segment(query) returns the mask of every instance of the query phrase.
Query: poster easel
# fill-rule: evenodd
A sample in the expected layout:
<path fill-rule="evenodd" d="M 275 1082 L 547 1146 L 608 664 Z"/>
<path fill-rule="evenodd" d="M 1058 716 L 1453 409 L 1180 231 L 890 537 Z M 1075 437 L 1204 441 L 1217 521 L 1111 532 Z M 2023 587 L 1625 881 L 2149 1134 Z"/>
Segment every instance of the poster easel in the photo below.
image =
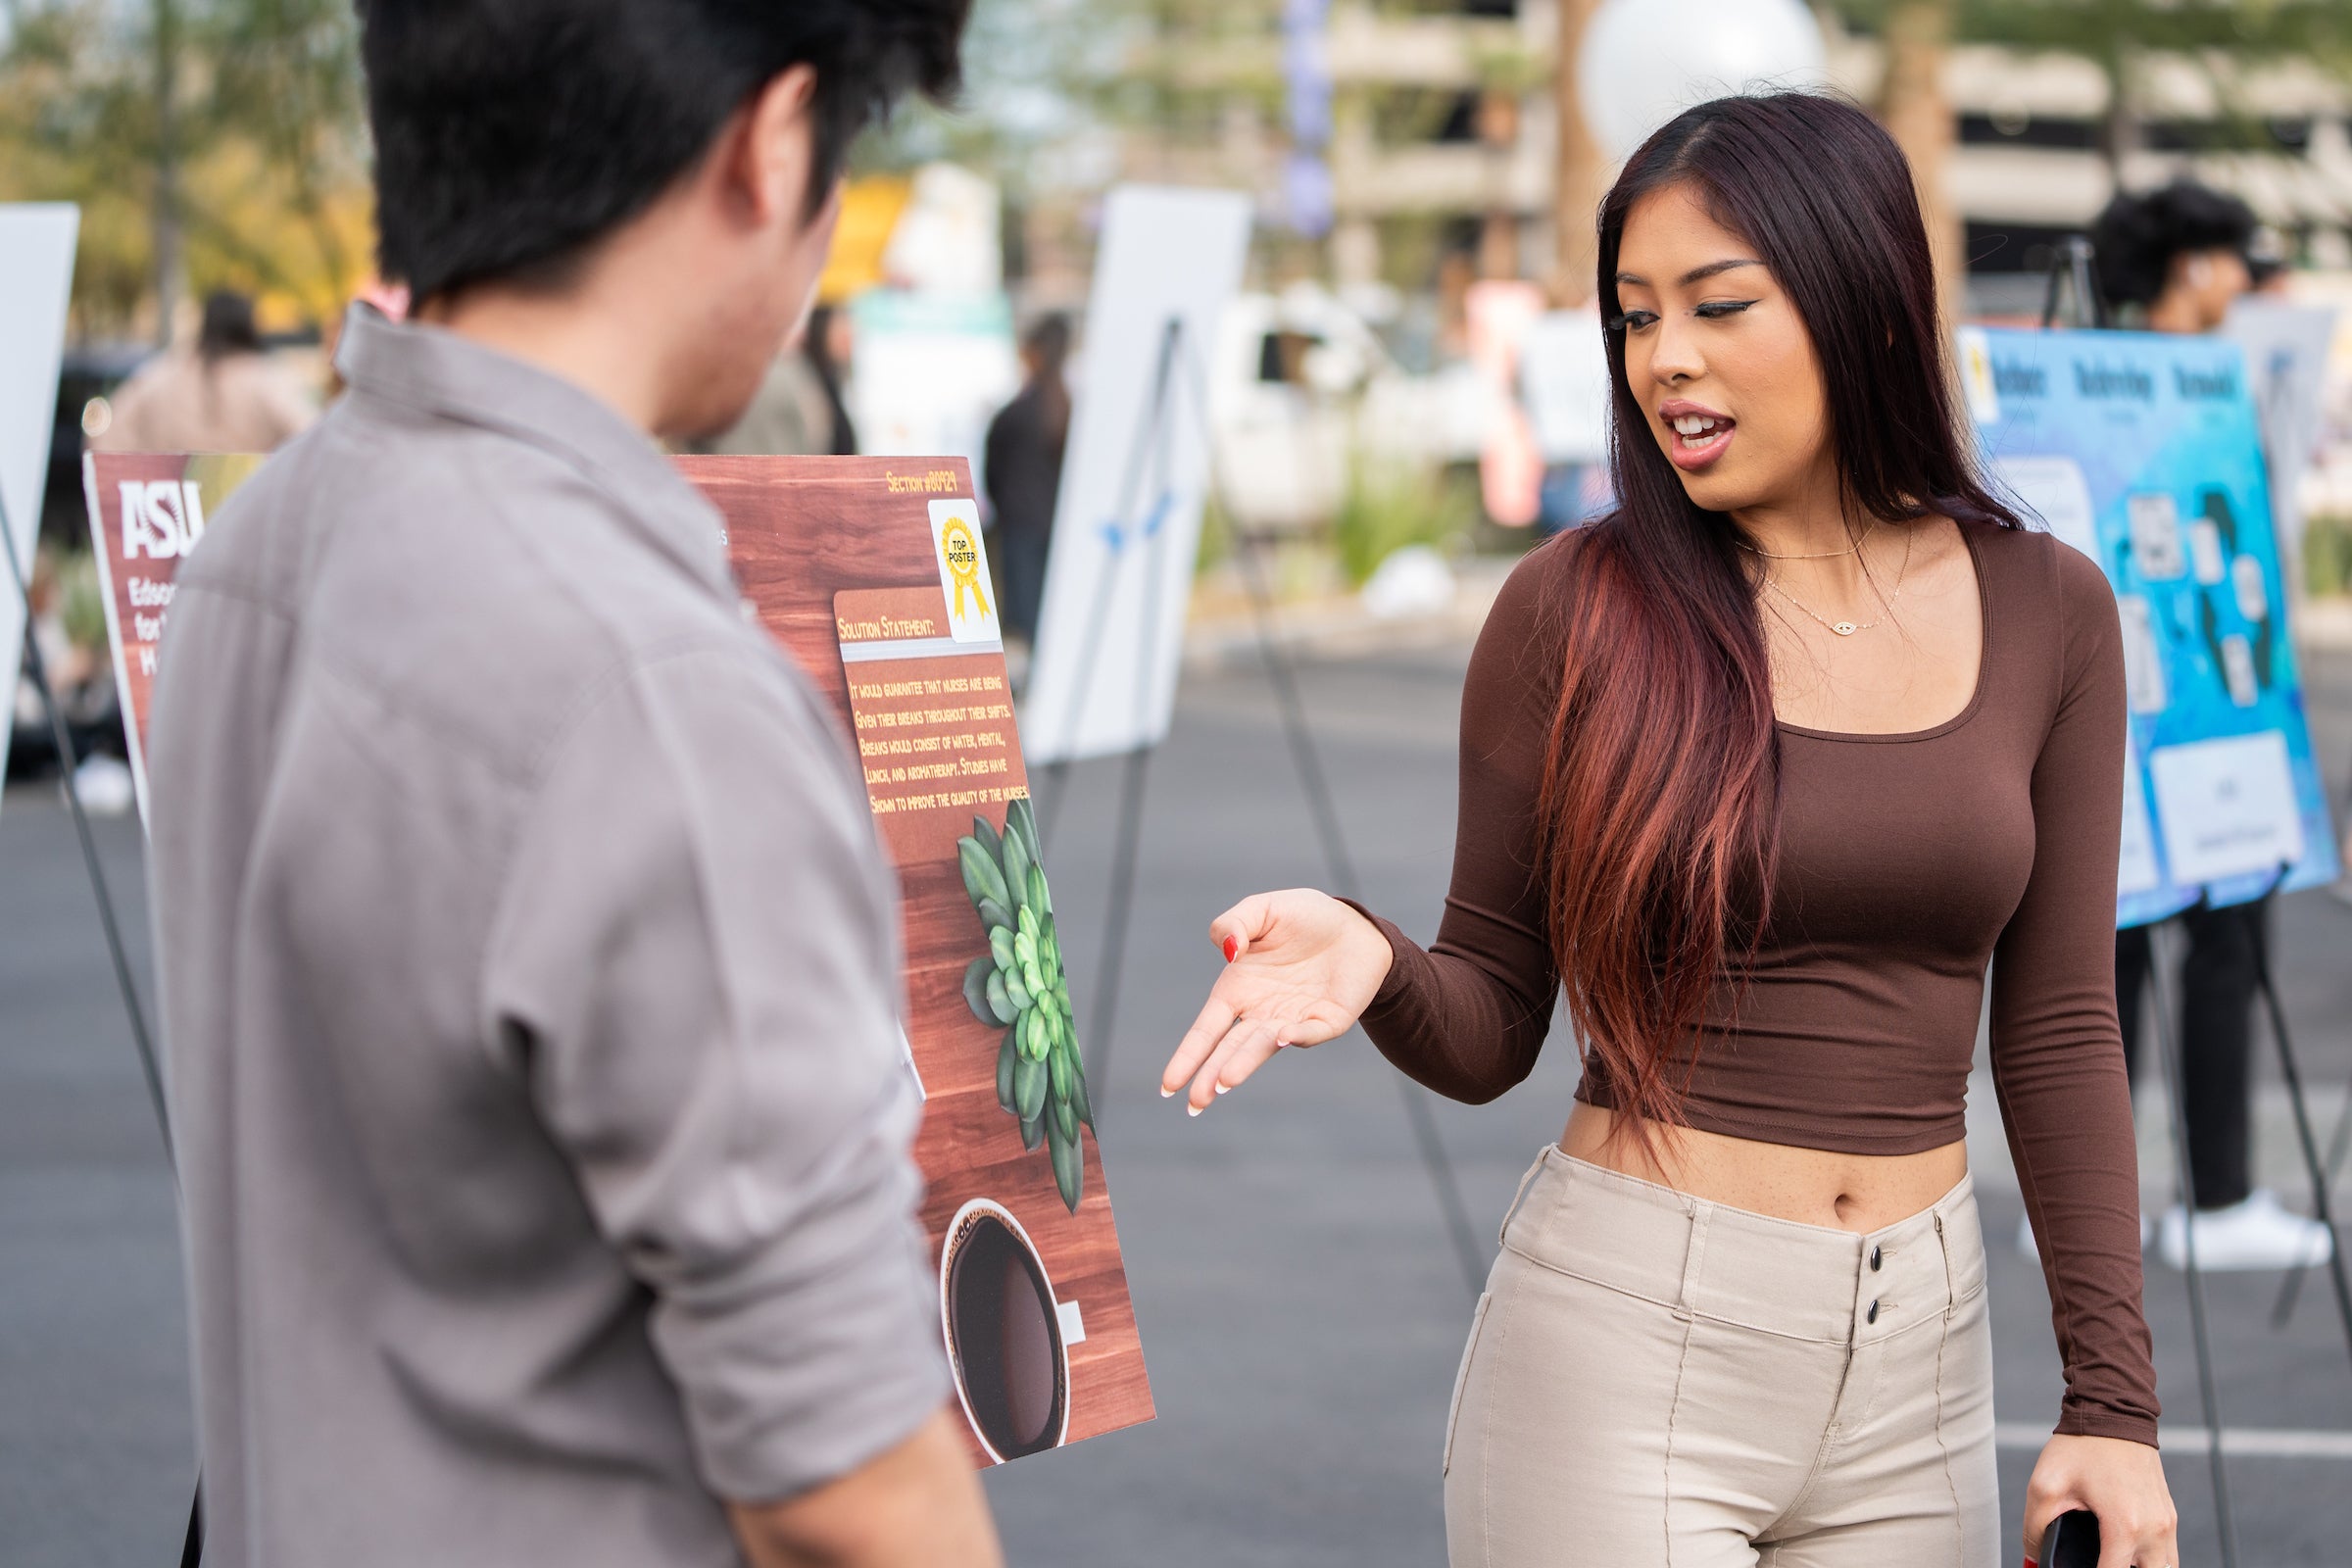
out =
<path fill-rule="evenodd" d="M 1180 315 L 1170 315 L 1157 335 L 1150 395 L 1124 464 L 1120 504 L 1104 534 L 1116 531 L 1114 569 L 1140 557 L 1149 576 L 1136 701 L 1147 702 L 1163 674 L 1156 617 L 1168 572 L 1191 566 L 1168 560 L 1167 531 L 1154 522 L 1167 509 L 1177 416 L 1188 406 L 1204 433 L 1210 430 L 1205 379 Z M 1275 694 L 1289 749 L 1324 858 L 1334 893 L 1356 898 L 1360 886 L 1288 657 L 1275 633 L 1273 597 L 1260 557 L 1262 540 L 1246 532 L 1238 540 L 1253 610 L 1257 647 Z M 1095 985 L 1088 1078 L 1100 1084 L 1106 1065 L 1133 903 L 1152 744 L 1125 752 L 1102 955 Z M 1412 1136 L 1467 1288 L 1474 1298 L 1482 1289 L 1488 1267 L 1424 1089 L 1398 1074 L 1395 1079 Z M 1092 696 L 1113 594 L 1105 583 L 1097 592 L 1081 649 L 1079 685 L 1066 721 L 1067 743 L 1046 768 L 1050 791 L 1040 815 L 1049 840 L 1067 793 L 1069 757 Z M 1211 446 L 1209 487 L 1223 504 L 1222 481 Z M 1188 396 L 1178 405 L 1175 382 L 1181 372 Z"/>
<path fill-rule="evenodd" d="M 2271 962 L 2268 927 L 2257 924 L 2254 944 L 2257 983 L 2288 1094 L 2300 1149 L 2314 1187 L 2315 1216 L 2328 1231 L 2330 1249 L 2326 1261 L 2348 1342 L 2352 1344 L 2352 1284 L 2343 1255 L 2344 1231 L 2334 1217 L 2332 1193 L 2343 1167 L 2348 1145 L 2352 1145 L 2352 1084 L 2347 1087 L 2345 1107 L 2339 1112 L 2325 1158 L 2319 1151 L 2298 1062 L 2287 1028 L 2285 1011 Z M 2285 1273 L 2270 1318 L 2273 1330 L 2283 1329 L 2291 1317 L 2310 1262 L 2303 1260 Z"/>
<path fill-rule="evenodd" d="M 2236 1542 L 2223 1443 L 2224 1427 L 2208 1329 L 2204 1282 L 2195 1250 L 2195 1226 L 2184 1223 L 2184 1270 L 2202 1412 L 2209 1439 L 2208 1452 L 2223 1568 L 2237 1568 Z M 2149 930 L 2151 957 L 2147 987 L 2161 1072 L 2165 1083 L 2179 1200 L 2189 1218 L 2197 1212 L 2183 1092 L 2184 1074 L 2177 1013 L 2170 1009 L 2164 977 L 2172 971 L 2169 936 L 2159 920 Z M 2041 323 L 2044 331 L 2058 325 L 2062 290 L 2071 285 L 2077 326 L 2095 328 L 2107 326 L 2107 310 L 2092 270 L 2092 249 L 2086 237 L 2069 236 L 2051 261 Z"/>
<path fill-rule="evenodd" d="M 49 722 L 61 768 L 61 788 L 73 821 L 85 870 L 94 898 L 117 984 L 171 1171 L 176 1184 L 176 1159 L 158 1057 L 128 959 L 109 883 L 98 857 L 95 840 L 78 788 L 79 757 L 34 632 L 34 610 L 29 583 L 7 541 L 10 524 L 4 497 L 0 499 L 0 555 L 8 559 L 13 587 L 24 609 L 24 667 Z M 181 1568 L 195 1568 L 202 1558 L 203 1535 L 200 1481 L 191 1504 L 182 1545 Z"/>
<path fill-rule="evenodd" d="M 2352 1139 L 2352 1089 L 2347 1092 L 2346 1111 L 2339 1117 L 2329 1157 L 2322 1159 L 2312 1126 L 2297 1054 L 2269 961 L 2267 938 L 2257 921 L 2254 937 L 2256 983 L 2287 1090 L 2300 1148 L 2313 1188 L 2316 1215 L 2331 1236 L 2329 1269 L 2348 1348 L 2352 1348 L 2352 1289 L 2346 1289 L 2339 1234 L 2333 1222 L 2331 1196 L 2344 1146 Z M 2053 259 L 2044 305 L 2043 327 L 2056 324 L 2062 295 L 2071 289 L 2073 313 L 2079 325 L 2106 326 L 2110 320 L 2092 270 L 2093 252 L 2088 241 L 2078 236 L 2067 241 Z M 2290 1316 L 2307 1263 L 2298 1263 L 2284 1278 L 2271 1317 L 2274 1328 L 2282 1327 Z M 2286 888 L 2296 867 L 2289 863 L 2278 866 L 2268 888 L 2256 890 L 2247 902 L 2260 902 Z M 2271 474 L 2273 513 L 2282 503 L 2279 476 Z M 2199 907 L 2211 897 L 2211 888 L 2199 889 Z M 2265 441 L 2266 462 L 2271 449 Z"/>
<path fill-rule="evenodd" d="M 679 471 L 717 509 L 742 592 L 838 721 L 863 760 L 868 806 L 901 878 L 906 1010 L 900 1019 L 909 1065 L 928 1103 L 915 1152 L 928 1186 L 920 1218 L 937 1249 L 946 1343 L 978 1463 L 1002 1462 L 1150 1419 L 1153 1406 L 1094 1139 L 1062 1134 L 1076 1159 L 1054 1158 L 1005 1114 L 998 1080 L 999 1034 L 970 1010 L 969 963 L 991 948 L 985 919 L 957 876 L 957 851 L 930 841 L 976 825 L 1027 807 L 997 631 L 955 624 L 957 563 L 977 570 L 978 512 L 962 463 L 950 460 L 680 458 Z M 172 580 L 199 532 L 184 523 L 220 506 L 260 460 L 167 454 L 86 457 L 85 488 L 133 760 L 147 721 L 164 616 L 129 613 Z M 1005 1306 L 990 1283 L 1013 1264 L 1026 1277 L 1052 1351 L 1053 1391 L 1046 1427 L 1005 1428 L 994 1385 L 975 1394 L 963 1366 L 990 1353 L 987 1335 L 958 1336 L 957 1314 Z M 168 527 L 139 508 L 156 492 L 185 508 Z M 1051 914 L 1041 864 L 1033 855 L 1027 901 Z M 898 771 L 951 784 L 883 786 L 877 773 Z M 971 598 L 985 615 L 995 595 L 982 575 Z M 143 811 L 148 781 L 135 769 Z"/>
<path fill-rule="evenodd" d="M 31 589 L 12 550 L 0 549 L 8 559 L 13 585 L 24 611 L 24 668 L 48 720 L 62 770 L 61 785 L 76 834 L 86 873 L 92 889 L 117 982 L 169 1161 L 174 1153 L 157 1055 L 131 971 L 110 887 L 97 855 L 95 840 L 78 789 L 76 773 L 80 758 L 72 738 L 71 727 L 49 679 L 46 664 L 34 633 Z M 0 499 L 0 539 L 7 536 L 8 520 L 5 501 Z"/>
<path fill-rule="evenodd" d="M 2234 1566 L 2237 1555 L 2195 1221 L 2199 1208 L 2186 1116 L 2184 1009 L 2167 989 L 2175 968 L 2168 919 L 2183 910 L 2258 905 L 2283 889 L 2333 880 L 2332 841 L 2307 856 L 2305 846 L 2328 835 L 2324 787 L 2292 760 L 2310 749 L 2290 662 L 2279 676 L 2267 650 L 2281 595 L 2267 563 L 2213 527 L 2217 497 L 2226 529 L 2230 496 L 2271 517 L 2263 472 L 2236 458 L 2237 416 L 2216 412 L 2204 425 L 2187 414 L 2167 414 L 2166 438 L 2213 444 L 2144 449 L 2175 455 L 2172 466 L 2146 456 L 2125 458 L 2132 540 L 2114 560 L 2097 534 L 2080 476 L 2080 516 L 2044 519 L 2102 564 L 2126 612 L 2127 665 L 2138 626 L 2144 670 L 2132 680 L 2133 715 L 2146 715 L 2154 735 L 2143 736 L 2137 716 L 2128 791 L 2152 787 L 2167 838 L 2161 872 L 2152 846 L 2142 842 L 2140 870 L 2130 854 L 2119 899 L 2124 923 L 2146 924 L 2150 958 L 2148 983 L 2183 1223 L 2183 1261 L 2223 1563 Z M 2257 912 L 2252 933 L 2255 979 L 2286 1087 L 2319 1221 L 2329 1240 L 2328 1265 L 2348 1347 L 2352 1347 L 2352 1303 L 2330 1202 L 2330 1175 L 2313 1133 L 2296 1052 L 2269 958 L 2267 935 Z M 2252 787 L 2243 797 L 2177 793 L 2195 780 L 2183 759 L 2203 747 L 2242 746 L 2258 736 L 2275 744 L 2277 796 Z M 2108 326 L 2088 240 L 2075 236 L 2052 257 L 2041 325 L 2059 325 L 2061 298 L 2068 293 L 2076 327 Z M 2236 798 L 2263 802 L 2262 832 L 2276 859 L 2250 867 L 2198 854 L 2191 828 Z M 2217 668 L 2200 677 L 2193 661 L 2175 677 L 2157 662 L 2164 607 L 2180 612 L 2181 588 L 2184 583 L 2202 618 Z M 2234 397 L 2243 406 L 2238 361 L 2182 347 L 2181 409 L 2192 387 L 2224 410 Z M 2188 538 L 2193 564 L 2181 556 L 2172 497 L 2188 480 L 2209 483 L 2204 539 Z M 2235 584 L 2232 615 L 2244 635 L 2215 636 L 2215 606 L 2195 584 L 2221 584 L 2227 572 Z M 2147 385 L 2152 341 L 2136 335 L 2117 340 Z M 2302 1271 L 2298 1266 L 2283 1283 L 2273 1324 L 2283 1324 Z M 2233 753 L 2228 777 L 2263 783 L 2263 770 Z M 2026 452 L 2065 449 L 2028 435 Z M 2184 471 L 2179 452 L 2195 452 L 2194 472 Z M 1978 413 L 1979 421 L 2001 421 L 1998 409 Z M 2226 680 L 2229 690 L 2218 698 L 2204 687 Z M 2030 400 L 2041 389 L 2020 380 Z"/>

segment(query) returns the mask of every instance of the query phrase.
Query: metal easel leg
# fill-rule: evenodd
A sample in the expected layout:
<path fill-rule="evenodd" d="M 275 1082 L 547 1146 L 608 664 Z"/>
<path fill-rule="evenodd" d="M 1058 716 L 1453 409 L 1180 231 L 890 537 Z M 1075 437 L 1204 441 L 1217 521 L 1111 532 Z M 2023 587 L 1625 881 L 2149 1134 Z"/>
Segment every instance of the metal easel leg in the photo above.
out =
<path fill-rule="evenodd" d="M 2341 1179 L 2348 1155 L 2352 1155 L 2352 1082 L 2347 1082 L 2343 1102 L 2339 1108 L 2323 1169 L 2324 1188 L 2332 1196 Z M 2283 1328 L 2292 1317 L 2308 1265 L 2300 1263 L 2286 1272 L 2271 1314 L 2271 1326 L 2275 1331 Z"/>
<path fill-rule="evenodd" d="M 2332 1165 L 2322 1158 L 2313 1128 L 2296 1056 L 2270 959 L 2267 923 L 2257 919 L 2253 933 L 2257 982 L 2265 1004 L 2295 1122 L 2299 1144 L 2312 1184 L 2316 1215 L 2329 1237 L 2328 1268 L 2348 1348 L 2352 1349 L 2352 1283 L 2348 1283 L 2339 1231 L 2334 1219 L 2330 1194 Z M 2280 1302 L 2290 1313 L 2293 1299 L 2291 1289 L 2300 1278 L 2302 1266 L 2297 1267 L 2282 1286 Z M 2274 1324 L 2283 1323 L 2283 1316 L 2275 1311 Z"/>
<path fill-rule="evenodd" d="M 2169 1010 L 2164 978 L 2170 971 L 2170 945 L 2160 924 L 2151 928 L 2150 1002 L 2159 1059 L 2165 1076 L 2180 1197 L 2184 1210 L 2185 1273 L 2202 1410 L 2210 1438 L 2209 1458 L 2223 1568 L 2236 1568 L 2237 1556 L 2223 1443 L 2224 1426 L 2209 1339 L 2202 1275 L 2196 1259 L 2194 1217 L 2197 1211 L 2182 1086 L 2184 1074 L 2176 1015 Z"/>
<path fill-rule="evenodd" d="M 111 890 L 97 853 L 94 836 L 77 790 L 76 775 L 79 759 L 35 636 L 30 586 L 15 556 L 5 507 L 0 505 L 0 556 L 5 556 L 24 612 L 24 664 L 48 718 L 63 772 L 62 788 L 74 823 L 118 985 L 168 1158 L 172 1155 L 172 1142 L 159 1063 L 121 933 Z"/>
<path fill-rule="evenodd" d="M 4 502 L 0 502 L 0 556 L 5 556 L 24 612 L 23 640 L 25 668 L 49 721 L 63 775 L 61 784 L 74 827 L 122 999 L 168 1160 L 176 1180 L 176 1161 L 160 1065 L 124 948 L 111 894 L 77 786 L 78 756 L 34 633 L 34 612 L 29 584 L 18 561 Z M 183 1542 L 181 1568 L 196 1568 L 202 1557 L 204 1536 L 200 1472 Z"/>
<path fill-rule="evenodd" d="M 1275 692 L 1292 754 L 1320 839 L 1336 891 L 1347 897 L 1359 897 L 1360 886 L 1299 695 L 1294 669 L 1275 633 L 1273 597 L 1252 537 L 1239 541 L 1254 611 L 1259 651 Z M 1463 1278 L 1474 1299 L 1483 1290 L 1488 1266 L 1424 1089 L 1398 1073 L 1394 1077 L 1421 1161 L 1441 1209 Z"/>
<path fill-rule="evenodd" d="M 1113 854 L 1102 948 L 1097 969 L 1090 1033 L 1093 1054 L 1085 1067 L 1089 1084 L 1104 1085 L 1129 923 L 1135 895 L 1135 879 L 1152 748 L 1140 747 L 1127 754 Z M 1100 1104 L 1094 1110 L 1099 1122 L 1103 1110 Z"/>

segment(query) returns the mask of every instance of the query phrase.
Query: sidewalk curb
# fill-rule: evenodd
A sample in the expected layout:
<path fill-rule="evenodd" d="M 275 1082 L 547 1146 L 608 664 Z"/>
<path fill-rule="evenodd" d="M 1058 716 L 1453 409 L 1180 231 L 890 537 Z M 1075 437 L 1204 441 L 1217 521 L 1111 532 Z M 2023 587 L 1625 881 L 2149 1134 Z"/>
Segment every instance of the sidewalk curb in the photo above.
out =
<path fill-rule="evenodd" d="M 1401 649 L 1424 649 L 1473 642 L 1517 560 L 1478 556 L 1453 564 L 1458 585 L 1451 606 L 1435 614 L 1381 619 L 1365 610 L 1359 595 L 1348 593 L 1277 605 L 1273 613 L 1273 639 L 1286 650 L 1325 657 L 1349 657 Z M 1184 668 L 1205 672 L 1255 662 L 1260 635 L 1254 614 L 1243 612 L 1193 616 L 1184 641 Z"/>

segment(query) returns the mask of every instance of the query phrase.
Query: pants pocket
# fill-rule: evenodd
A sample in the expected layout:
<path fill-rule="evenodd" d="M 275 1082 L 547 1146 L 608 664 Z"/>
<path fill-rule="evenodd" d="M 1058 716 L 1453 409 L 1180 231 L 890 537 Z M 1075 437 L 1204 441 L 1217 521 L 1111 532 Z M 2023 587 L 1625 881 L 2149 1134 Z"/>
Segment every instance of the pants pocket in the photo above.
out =
<path fill-rule="evenodd" d="M 1492 1291 L 1481 1295 L 1476 1304 L 1473 1321 L 1449 1402 L 1441 1475 L 1449 1475 L 1464 1395 L 1471 1367 L 1493 1298 Z"/>

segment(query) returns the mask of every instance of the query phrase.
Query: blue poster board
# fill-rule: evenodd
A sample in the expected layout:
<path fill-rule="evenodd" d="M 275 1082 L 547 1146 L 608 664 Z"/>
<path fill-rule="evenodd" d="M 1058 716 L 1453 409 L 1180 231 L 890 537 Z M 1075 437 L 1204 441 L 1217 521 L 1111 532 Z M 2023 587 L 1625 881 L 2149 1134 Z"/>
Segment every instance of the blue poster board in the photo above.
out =
<path fill-rule="evenodd" d="M 2238 347 L 2227 339 L 2140 333 L 1965 328 L 1958 339 L 1963 385 L 1994 479 L 2035 520 L 2099 563 L 2116 591 L 2124 630 L 2131 731 L 2117 921 L 2126 927 L 2161 918 L 2207 897 L 2216 906 L 2245 902 L 2276 886 L 2290 890 L 2334 882 L 2342 870 L 2307 725 L 2257 420 Z"/>

